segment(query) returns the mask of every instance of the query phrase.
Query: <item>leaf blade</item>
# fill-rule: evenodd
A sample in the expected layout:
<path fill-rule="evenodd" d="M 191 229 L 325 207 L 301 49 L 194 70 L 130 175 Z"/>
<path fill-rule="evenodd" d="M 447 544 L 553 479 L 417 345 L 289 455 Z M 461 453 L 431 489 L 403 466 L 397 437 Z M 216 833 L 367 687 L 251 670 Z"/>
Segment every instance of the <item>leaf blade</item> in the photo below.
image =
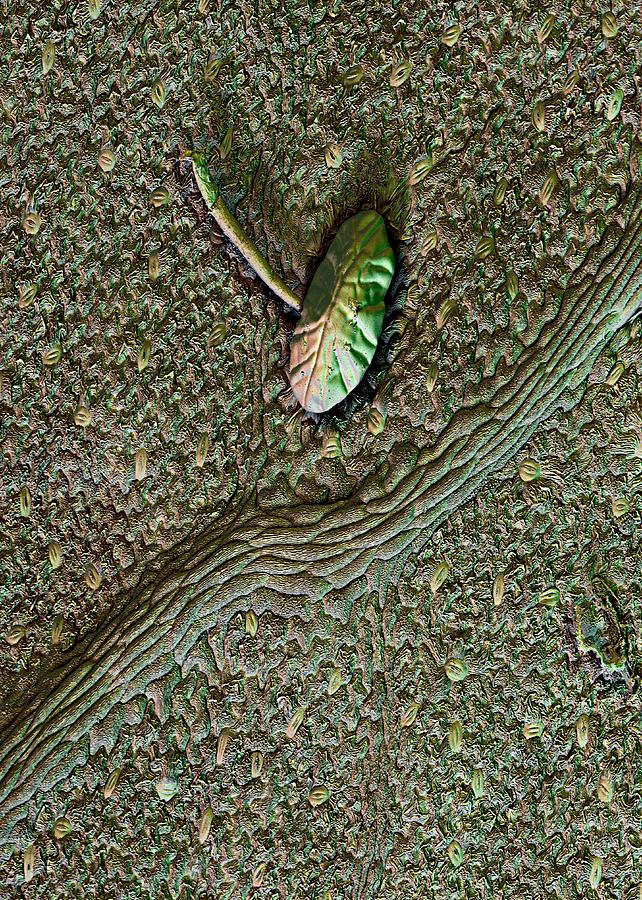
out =
<path fill-rule="evenodd" d="M 394 272 L 395 260 L 388 238 L 383 218 L 375 211 L 369 210 L 357 214 L 343 223 L 313 278 L 304 301 L 302 314 L 293 334 L 288 374 L 294 395 L 305 410 L 318 413 L 327 411 L 343 400 L 360 382 L 374 355 L 382 328 L 385 311 L 385 297 Z"/>

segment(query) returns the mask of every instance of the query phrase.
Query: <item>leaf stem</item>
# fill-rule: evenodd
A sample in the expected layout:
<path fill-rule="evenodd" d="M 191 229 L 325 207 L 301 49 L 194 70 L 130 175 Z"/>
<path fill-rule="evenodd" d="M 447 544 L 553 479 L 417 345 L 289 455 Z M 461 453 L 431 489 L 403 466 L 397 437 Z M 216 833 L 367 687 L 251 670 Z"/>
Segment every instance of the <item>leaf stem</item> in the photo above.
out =
<path fill-rule="evenodd" d="M 211 177 L 203 154 L 194 151 L 185 155 L 191 159 L 196 182 L 209 210 L 225 235 L 235 246 L 267 286 L 289 306 L 300 312 L 303 302 L 272 269 L 268 262 L 249 237 L 245 233 L 222 199 L 217 186 Z"/>

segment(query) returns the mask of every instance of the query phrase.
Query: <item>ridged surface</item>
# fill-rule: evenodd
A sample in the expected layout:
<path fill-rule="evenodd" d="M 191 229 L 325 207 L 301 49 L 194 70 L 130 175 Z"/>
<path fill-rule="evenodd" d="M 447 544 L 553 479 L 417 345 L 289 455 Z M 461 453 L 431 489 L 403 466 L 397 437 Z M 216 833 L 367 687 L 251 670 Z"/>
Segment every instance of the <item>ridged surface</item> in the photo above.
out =
<path fill-rule="evenodd" d="M 638 900 L 642 870 L 640 764 L 642 430 L 640 300 L 640 97 L 635 64 L 642 37 L 639 15 L 569 2 L 538 10 L 507 3 L 399 5 L 381 3 L 290 5 L 226 0 L 218 5 L 95 5 L 7 7 L 2 23 L 0 158 L 3 306 L 0 373 L 3 510 L 0 597 L 0 896 L 55 898 L 264 897 L 295 898 L 607 897 Z M 194 146 L 205 151 L 226 204 L 287 284 L 304 294 L 337 227 L 365 205 L 382 210 L 411 285 L 388 371 L 374 401 L 326 433 L 305 422 L 289 398 L 287 372 L 292 327 L 181 181 L 177 159 Z"/>
<path fill-rule="evenodd" d="M 584 381 L 602 344 L 642 306 L 642 219 L 639 200 L 633 210 L 631 224 L 594 276 L 568 291 L 559 313 L 497 391 L 490 391 L 484 402 L 458 412 L 436 445 L 390 468 L 382 487 L 380 478 L 370 479 L 349 500 L 326 506 L 287 506 L 266 512 L 249 505 L 187 547 L 177 548 L 168 567 L 160 572 L 154 587 L 135 593 L 124 610 L 84 646 L 64 672 L 56 675 L 46 698 L 29 705 L 21 722 L 14 722 L 2 745 L 0 824 L 8 837 L 37 792 L 52 788 L 100 746 L 111 752 L 115 740 L 105 722 L 136 719 L 137 697 L 162 691 L 166 679 L 174 680 L 199 665 L 199 641 L 210 632 L 223 634 L 233 615 L 247 607 L 249 597 L 258 615 L 291 611 L 307 619 L 334 591 L 363 593 L 367 573 L 376 565 L 379 595 L 384 597 L 400 571 L 419 555 L 443 520 L 473 495 L 483 481 L 522 448 L 537 426 L 564 404 L 564 396 Z"/>

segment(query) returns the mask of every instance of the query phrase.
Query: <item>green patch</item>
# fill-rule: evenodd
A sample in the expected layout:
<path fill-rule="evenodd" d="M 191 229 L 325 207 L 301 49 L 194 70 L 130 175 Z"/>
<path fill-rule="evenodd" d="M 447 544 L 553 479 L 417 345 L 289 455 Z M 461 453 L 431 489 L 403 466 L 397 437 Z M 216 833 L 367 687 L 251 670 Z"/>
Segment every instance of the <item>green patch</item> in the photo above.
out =
<path fill-rule="evenodd" d="M 616 587 L 601 576 L 592 580 L 593 596 L 584 598 L 575 605 L 578 645 L 583 652 L 592 651 L 598 656 L 603 666 L 610 672 L 622 672 L 628 663 L 626 628 L 622 626 L 618 617 L 619 603 Z"/>
<path fill-rule="evenodd" d="M 325 412 L 340 403 L 361 381 L 375 354 L 385 315 L 385 296 L 394 273 L 395 259 L 388 238 L 383 218 L 376 211 L 363 211 L 343 223 L 313 278 L 305 298 L 302 313 L 292 338 L 289 377 L 294 395 L 305 410 L 317 413 Z"/>

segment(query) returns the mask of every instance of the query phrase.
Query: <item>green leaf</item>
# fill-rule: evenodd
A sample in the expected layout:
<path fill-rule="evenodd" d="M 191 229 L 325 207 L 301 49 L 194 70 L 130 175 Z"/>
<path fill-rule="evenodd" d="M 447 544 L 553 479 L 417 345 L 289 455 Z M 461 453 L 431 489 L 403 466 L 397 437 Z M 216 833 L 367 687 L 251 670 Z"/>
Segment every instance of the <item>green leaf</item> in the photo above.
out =
<path fill-rule="evenodd" d="M 302 314 L 292 337 L 289 376 L 294 395 L 305 410 L 318 413 L 327 411 L 342 401 L 358 385 L 373 358 L 382 329 L 385 311 L 385 296 L 394 273 L 395 258 L 387 236 L 384 220 L 377 212 L 371 210 L 358 213 L 343 223 L 313 278 L 303 304 Z"/>

